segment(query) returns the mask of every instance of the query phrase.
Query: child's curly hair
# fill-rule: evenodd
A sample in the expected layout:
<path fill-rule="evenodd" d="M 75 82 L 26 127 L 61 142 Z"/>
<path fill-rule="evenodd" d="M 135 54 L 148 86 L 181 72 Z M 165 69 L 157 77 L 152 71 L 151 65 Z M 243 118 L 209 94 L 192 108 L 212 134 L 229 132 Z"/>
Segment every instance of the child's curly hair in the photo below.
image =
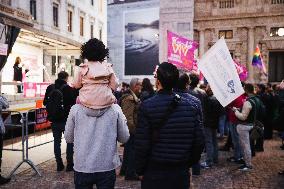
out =
<path fill-rule="evenodd" d="M 109 57 L 109 49 L 105 47 L 105 46 L 102 41 L 99 40 L 95 38 L 92 38 L 87 42 L 82 45 L 80 51 L 81 49 L 81 58 L 82 60 L 86 59 L 89 61 L 97 61 L 102 62 L 107 58 Z"/>

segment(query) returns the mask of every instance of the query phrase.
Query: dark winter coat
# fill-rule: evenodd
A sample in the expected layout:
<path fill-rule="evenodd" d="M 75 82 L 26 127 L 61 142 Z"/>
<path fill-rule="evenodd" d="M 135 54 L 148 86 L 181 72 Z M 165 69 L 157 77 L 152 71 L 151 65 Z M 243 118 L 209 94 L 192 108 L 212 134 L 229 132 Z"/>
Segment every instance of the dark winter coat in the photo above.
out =
<path fill-rule="evenodd" d="M 14 64 L 13 69 L 14 67 L 14 76 L 13 80 L 16 81 L 22 81 L 23 77 L 22 72 L 22 67 L 18 67 L 20 66 L 18 64 Z"/>
<path fill-rule="evenodd" d="M 153 97 L 155 94 L 154 92 L 152 93 L 148 91 L 142 91 L 140 95 L 140 99 L 142 102 L 148 99 L 149 98 Z"/>
<path fill-rule="evenodd" d="M 209 128 L 216 129 L 218 128 L 219 118 L 223 113 L 224 112 L 224 108 L 222 106 L 219 102 L 214 95 L 210 95 L 212 96 L 207 96 L 204 100 L 204 126 Z"/>
<path fill-rule="evenodd" d="M 55 82 L 55 84 L 52 84 L 47 87 L 45 95 L 43 104 L 46 105 L 47 103 L 47 98 L 48 96 L 54 88 L 60 89 L 63 85 L 67 85 L 62 89 L 63 96 L 63 100 L 64 110 L 65 110 L 64 115 L 65 115 L 63 120 L 60 120 L 60 122 L 66 122 L 69 112 L 72 106 L 76 103 L 76 99 L 78 95 L 78 90 L 75 89 L 69 86 L 66 81 L 58 79 Z"/>
<path fill-rule="evenodd" d="M 174 92 L 175 93 L 188 100 L 189 100 L 190 103 L 198 108 L 199 111 L 200 109 L 199 115 L 200 113 L 201 120 L 200 118 L 201 123 L 200 121 L 201 126 L 205 126 L 203 124 L 204 115 L 203 115 L 201 102 L 197 97 L 190 94 L 188 90 L 185 90 L 175 89 Z"/>
<path fill-rule="evenodd" d="M 188 168 L 193 164 L 199 161 L 204 145 L 204 140 L 203 129 L 201 126 L 201 119 L 200 110 L 193 104 L 189 100 L 182 97 L 176 108 L 172 114 L 168 116 L 167 122 L 160 128 L 155 143 L 152 139 L 153 128 L 156 128 L 158 123 L 160 123 L 167 111 L 174 98 L 174 93 L 165 91 L 159 91 L 155 96 L 143 102 L 140 107 L 138 114 L 138 126 L 136 130 L 135 141 L 135 150 L 136 168 L 137 174 L 142 175 L 144 174 L 146 168 L 165 169 L 172 167 L 184 169 Z"/>

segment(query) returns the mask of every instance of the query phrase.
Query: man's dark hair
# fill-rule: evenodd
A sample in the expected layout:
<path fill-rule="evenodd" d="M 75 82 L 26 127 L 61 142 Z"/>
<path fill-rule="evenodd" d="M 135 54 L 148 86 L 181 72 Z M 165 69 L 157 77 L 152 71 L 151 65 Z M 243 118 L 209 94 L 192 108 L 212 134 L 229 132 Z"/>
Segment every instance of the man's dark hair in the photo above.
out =
<path fill-rule="evenodd" d="M 190 74 L 189 78 L 190 76 L 190 87 L 192 88 L 196 88 L 199 83 L 200 79 L 199 81 L 199 76 L 197 74 L 194 73 Z"/>
<path fill-rule="evenodd" d="M 178 81 L 179 76 L 179 72 L 176 66 L 167 62 L 164 62 L 160 64 L 157 70 L 157 78 L 161 84 L 163 88 L 164 89 L 169 91 L 173 89 L 174 86 L 176 86 L 176 82 Z"/>
<path fill-rule="evenodd" d="M 109 55 L 109 49 L 105 47 L 105 46 L 102 41 L 99 40 L 95 38 L 93 38 L 88 41 L 89 42 L 84 43 L 81 47 L 81 58 L 82 60 L 86 59 L 89 61 L 96 61 L 103 62 Z"/>
<path fill-rule="evenodd" d="M 69 74 L 67 72 L 63 71 L 62 71 L 58 73 L 58 79 L 63 80 L 67 79 L 69 76 Z"/>
<path fill-rule="evenodd" d="M 245 92 L 250 94 L 254 94 L 254 86 L 252 84 L 248 83 L 246 84 L 245 84 L 244 88 Z"/>
<path fill-rule="evenodd" d="M 266 88 L 264 84 L 257 84 L 258 89 L 259 87 L 260 93 L 260 94 L 265 93 Z"/>
<path fill-rule="evenodd" d="M 122 82 L 122 87 L 124 87 L 129 88 L 129 84 L 125 82 Z"/>
<path fill-rule="evenodd" d="M 181 75 L 178 80 L 177 85 L 177 89 L 184 90 L 186 89 L 186 87 L 189 83 L 189 76 L 185 73 Z"/>

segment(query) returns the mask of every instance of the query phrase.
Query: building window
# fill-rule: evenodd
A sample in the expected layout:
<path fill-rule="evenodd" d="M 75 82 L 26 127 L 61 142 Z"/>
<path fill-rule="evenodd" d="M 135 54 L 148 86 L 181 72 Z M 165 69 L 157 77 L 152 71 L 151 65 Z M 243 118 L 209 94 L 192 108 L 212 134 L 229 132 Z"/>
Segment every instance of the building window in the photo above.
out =
<path fill-rule="evenodd" d="M 54 3 L 53 4 L 53 25 L 56 27 L 58 27 L 58 4 Z"/>
<path fill-rule="evenodd" d="M 56 67 L 56 56 L 52 56 L 51 59 L 52 57 L 52 66 L 51 71 L 53 76 L 56 75 L 56 70 L 57 72 L 58 65 L 60 65 L 61 61 L 61 56 L 58 56 L 58 64 Z"/>
<path fill-rule="evenodd" d="M 220 30 L 219 33 L 219 38 L 224 37 L 226 39 L 232 39 L 233 37 L 233 31 L 231 30 Z"/>
<path fill-rule="evenodd" d="M 93 7 L 94 3 L 94 0 L 91 0 L 91 4 Z"/>
<path fill-rule="evenodd" d="M 84 36 L 84 19 L 81 15 L 80 17 L 80 35 L 83 36 Z"/>
<path fill-rule="evenodd" d="M 71 32 L 72 32 L 72 18 L 73 14 L 72 16 L 72 11 L 68 10 L 68 26 L 67 24 L 68 28 L 68 31 Z"/>
<path fill-rule="evenodd" d="M 281 82 L 284 77 L 284 51 L 280 51 L 276 52 L 269 52 L 269 61 L 268 66 L 269 64 L 268 76 L 269 82 Z"/>
<path fill-rule="evenodd" d="M 271 4 L 284 4 L 284 0 L 271 0 Z"/>
<path fill-rule="evenodd" d="M 270 29 L 270 36 L 273 37 L 283 37 L 284 35 L 284 27 L 274 27 Z"/>
<path fill-rule="evenodd" d="M 93 38 L 94 38 L 94 25 L 92 23 L 90 26 L 90 37 Z"/>
<path fill-rule="evenodd" d="M 223 0 L 219 2 L 219 8 L 223 9 L 224 8 L 234 8 L 234 3 L 235 5 L 234 0 Z"/>
<path fill-rule="evenodd" d="M 35 20 L 36 20 L 36 0 L 30 0 L 30 14 L 32 15 L 32 19 Z"/>

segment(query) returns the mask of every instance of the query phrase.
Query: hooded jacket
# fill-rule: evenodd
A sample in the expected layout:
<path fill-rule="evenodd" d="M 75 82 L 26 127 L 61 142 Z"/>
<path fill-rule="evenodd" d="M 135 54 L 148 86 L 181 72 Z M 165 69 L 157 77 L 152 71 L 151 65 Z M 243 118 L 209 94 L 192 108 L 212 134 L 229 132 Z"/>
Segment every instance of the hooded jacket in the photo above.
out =
<path fill-rule="evenodd" d="M 63 97 L 64 113 L 64 119 L 58 121 L 63 122 L 65 122 L 68 116 L 70 110 L 73 104 L 74 105 L 76 102 L 76 98 L 78 95 L 78 91 L 75 89 L 69 86 L 66 81 L 58 79 L 56 79 L 54 84 L 52 84 L 47 87 L 43 103 L 46 107 L 47 102 L 47 98 L 48 96 L 54 88 L 59 89 L 64 85 L 66 85 L 62 90 Z"/>
<path fill-rule="evenodd" d="M 112 92 L 116 90 L 118 86 L 118 80 L 114 72 L 111 64 L 103 62 L 90 62 L 92 61 L 86 63 L 79 66 L 79 73 L 75 75 L 73 86 L 78 89 L 80 88 L 80 92 L 79 97 L 81 103 L 85 106 L 94 109 L 99 109 L 108 107 L 114 103 L 115 103 L 116 99 Z"/>
<path fill-rule="evenodd" d="M 126 123 L 126 119 L 120 107 L 116 104 L 114 104 L 110 107 L 98 110 L 91 109 L 79 104 L 76 104 L 71 108 L 65 128 L 65 139 L 67 143 L 74 143 L 74 154 L 75 158 L 74 165 L 74 170 L 78 172 L 88 173 L 103 172 L 113 170 L 120 166 L 120 161 L 117 150 L 117 141 L 124 143 L 128 141 L 129 133 Z"/>

